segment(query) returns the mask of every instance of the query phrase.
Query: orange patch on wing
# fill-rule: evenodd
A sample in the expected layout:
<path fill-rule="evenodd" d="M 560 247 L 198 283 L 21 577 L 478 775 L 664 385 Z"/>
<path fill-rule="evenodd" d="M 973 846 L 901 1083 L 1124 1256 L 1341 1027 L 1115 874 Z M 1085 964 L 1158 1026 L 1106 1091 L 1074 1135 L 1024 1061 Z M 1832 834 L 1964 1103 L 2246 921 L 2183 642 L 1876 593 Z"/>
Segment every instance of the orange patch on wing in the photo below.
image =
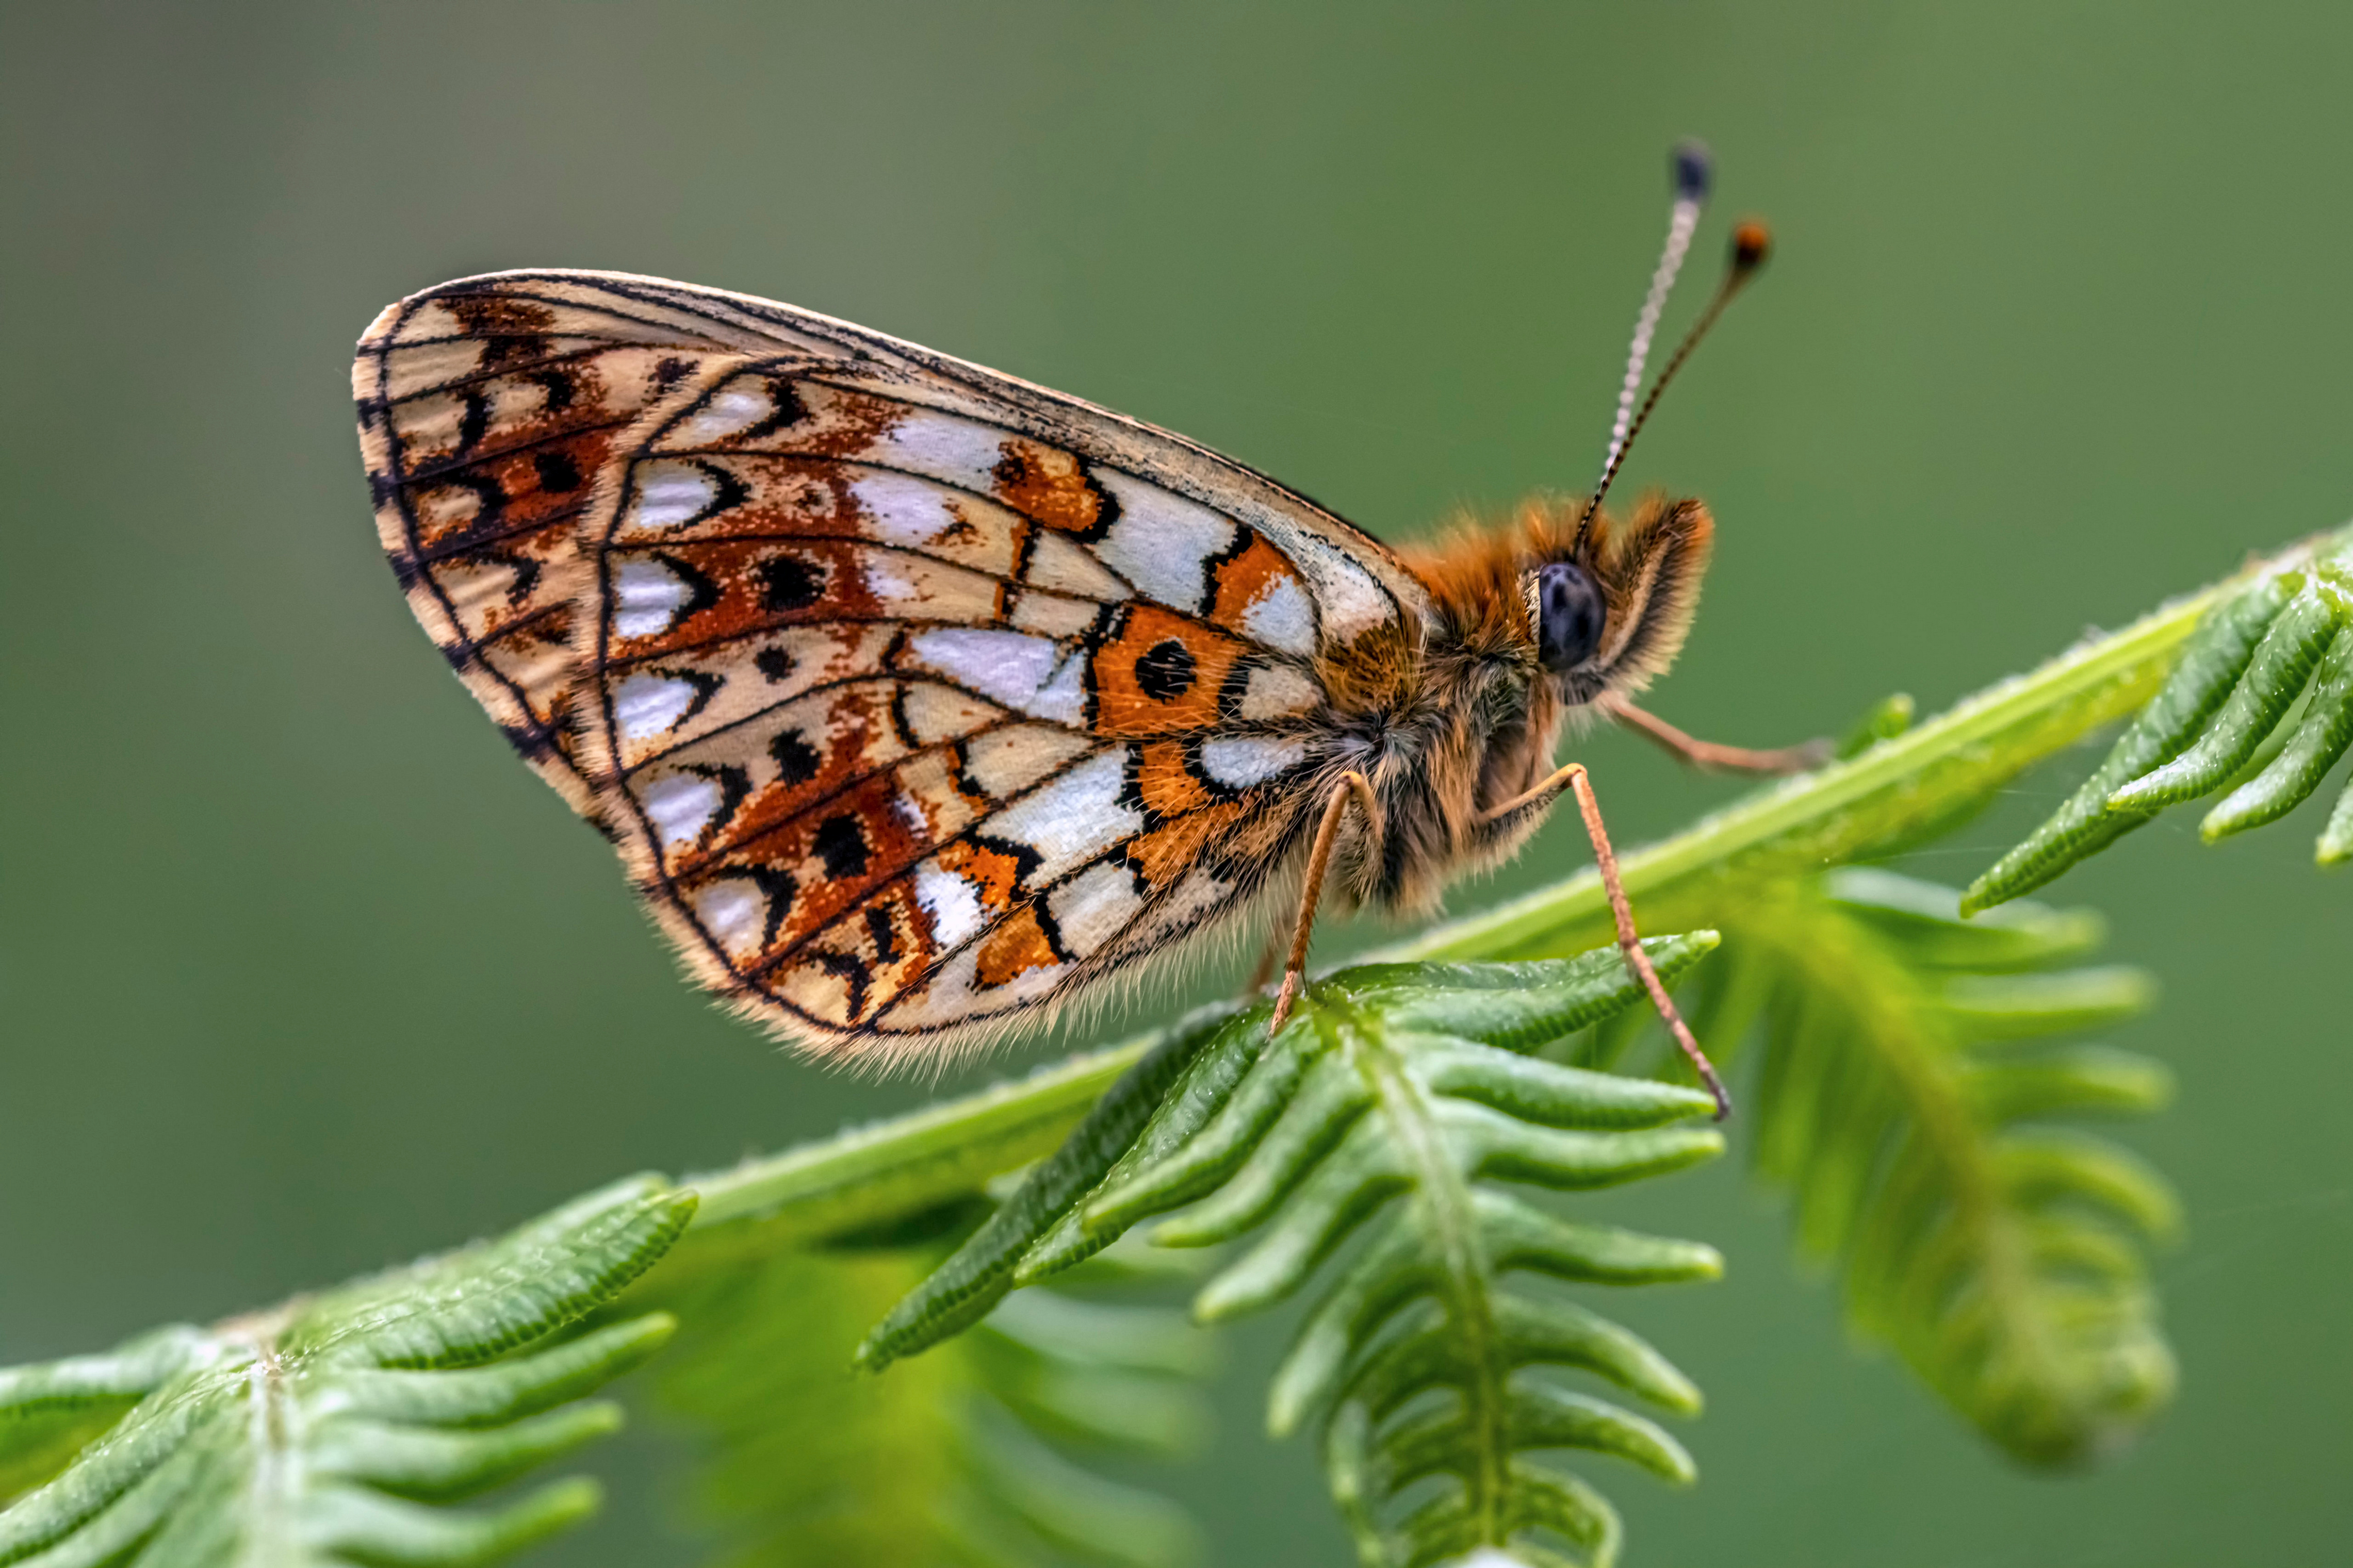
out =
<path fill-rule="evenodd" d="M 1010 905 L 1018 879 L 1019 866 L 1014 857 L 976 842 L 968 840 L 953 843 L 942 849 L 937 858 L 942 867 L 970 880 L 976 886 L 982 900 L 991 908 L 1001 910 Z"/>
<path fill-rule="evenodd" d="M 1127 847 L 1128 856 L 1155 890 L 1173 882 L 1197 862 L 1205 846 L 1242 815 L 1242 807 L 1233 803 L 1222 803 L 1183 816 L 1132 841 Z"/>
<path fill-rule="evenodd" d="M 1225 679 L 1243 649 L 1240 644 L 1195 622 L 1152 605 L 1138 604 L 1124 616 L 1117 638 L 1099 648 L 1092 659 L 1098 733 L 1112 735 L 1161 734 L 1208 727 L 1218 721 L 1218 699 Z"/>
<path fill-rule="evenodd" d="M 991 472 L 997 498 L 1041 524 L 1066 532 L 1087 534 L 1103 522 L 1108 499 L 1088 476 L 1081 461 L 1071 453 L 1018 437 L 1008 437 L 1000 444 L 1001 458 Z"/>
<path fill-rule="evenodd" d="M 1139 771 L 1139 791 L 1145 806 L 1159 817 L 1177 817 L 1198 810 L 1211 804 L 1212 795 L 1187 767 L 1184 744 L 1175 742 L 1157 742 L 1144 745 Z"/>
<path fill-rule="evenodd" d="M 882 888 L 861 905 L 843 914 L 811 943 L 810 953 L 839 952 L 856 959 L 866 969 L 866 986 L 857 1016 L 870 1016 L 892 1001 L 928 964 L 934 955 L 927 925 L 921 915 L 910 883 L 902 878 Z"/>
<path fill-rule="evenodd" d="M 1039 920 L 1035 906 L 1030 904 L 1005 921 L 983 940 L 976 958 L 976 982 L 983 988 L 998 988 L 1030 972 L 1057 966 L 1060 961 Z"/>
<path fill-rule="evenodd" d="M 1235 632 L 1245 630 L 1244 616 L 1250 606 L 1288 582 L 1304 598 L 1308 597 L 1306 587 L 1289 563 L 1263 536 L 1253 533 L 1241 554 L 1215 565 L 1210 620 Z"/>

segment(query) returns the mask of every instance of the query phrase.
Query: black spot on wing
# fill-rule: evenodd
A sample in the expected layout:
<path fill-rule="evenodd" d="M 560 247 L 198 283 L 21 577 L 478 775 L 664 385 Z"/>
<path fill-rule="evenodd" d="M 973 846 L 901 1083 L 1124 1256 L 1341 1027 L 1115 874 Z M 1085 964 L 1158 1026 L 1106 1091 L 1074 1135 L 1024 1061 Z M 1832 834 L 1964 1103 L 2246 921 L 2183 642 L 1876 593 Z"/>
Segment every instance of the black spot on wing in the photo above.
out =
<path fill-rule="evenodd" d="M 1193 655 L 1181 640 L 1171 637 L 1153 647 L 1138 658 L 1134 667 L 1135 680 L 1143 693 L 1156 701 L 1169 702 L 1187 693 L 1196 682 L 1197 665 Z"/>
<path fill-rule="evenodd" d="M 778 770 L 780 782 L 790 787 L 804 784 L 816 777 L 822 765 L 822 754 L 798 729 L 781 730 L 771 739 L 768 750 Z"/>
<path fill-rule="evenodd" d="M 818 950 L 811 953 L 811 960 L 818 967 L 843 980 L 847 993 L 845 1012 L 848 1019 L 853 1023 L 861 1019 L 865 1012 L 871 982 L 871 973 L 867 964 L 855 955 L 828 950 Z"/>
<path fill-rule="evenodd" d="M 864 911 L 865 922 L 870 939 L 879 960 L 884 963 L 895 961 L 899 955 L 895 929 L 889 910 L 878 904 L 870 904 Z"/>
<path fill-rule="evenodd" d="M 764 609 L 776 615 L 802 610 L 818 602 L 824 592 L 827 577 L 823 565 L 792 554 L 777 554 L 762 561 L 756 569 L 761 582 L 761 602 Z"/>
<path fill-rule="evenodd" d="M 845 813 L 829 817 L 818 826 L 811 847 L 823 864 L 828 876 L 836 879 L 853 879 L 865 875 L 869 861 L 869 849 L 860 822 L 854 815 Z"/>
<path fill-rule="evenodd" d="M 754 863 L 746 868 L 746 873 L 765 899 L 765 915 L 761 943 L 763 950 L 773 946 L 786 917 L 798 895 L 797 879 L 789 870 L 779 867 Z"/>
<path fill-rule="evenodd" d="M 575 460 L 569 453 L 559 449 L 552 448 L 536 453 L 533 459 L 539 489 L 543 492 L 554 494 L 569 493 L 581 488 L 583 477 Z"/>

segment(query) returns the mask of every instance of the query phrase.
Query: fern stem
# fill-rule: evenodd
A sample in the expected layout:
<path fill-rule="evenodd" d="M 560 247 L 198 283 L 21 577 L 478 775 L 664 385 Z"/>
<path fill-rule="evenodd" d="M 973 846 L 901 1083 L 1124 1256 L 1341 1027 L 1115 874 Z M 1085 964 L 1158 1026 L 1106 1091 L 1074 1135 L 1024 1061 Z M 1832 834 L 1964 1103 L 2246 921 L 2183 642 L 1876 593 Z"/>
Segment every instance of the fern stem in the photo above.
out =
<path fill-rule="evenodd" d="M 688 1181 L 702 1198 L 691 1229 L 748 1220 L 770 1221 L 797 1237 L 822 1237 L 893 1219 L 976 1192 L 990 1177 L 1051 1152 L 1094 1103 L 1154 1043 L 1148 1038 L 1087 1053 L 985 1090 Z"/>
<path fill-rule="evenodd" d="M 1397 1057 L 1357 1030 L 1356 1067 L 1381 1104 L 1426 1206 L 1444 1286 L 1443 1304 L 1464 1365 L 1474 1372 L 1460 1384 L 1466 1450 L 1476 1457 L 1478 1475 L 1464 1475 L 1464 1503 L 1475 1521 L 1476 1540 L 1500 1545 L 1511 1538 L 1511 1522 L 1504 1517 L 1511 1451 L 1510 1413 L 1502 1395 L 1511 1371 L 1499 1353 L 1497 1327 L 1492 1311 L 1493 1280 L 1468 1183 L 1430 1117 L 1427 1095 L 1408 1082 Z"/>
<path fill-rule="evenodd" d="M 1740 802 L 1672 838 L 1620 856 L 1624 883 L 1657 922 L 1662 898 L 1696 892 L 1723 877 L 1746 878 L 1838 862 L 1977 801 L 2026 767 L 2137 707 L 2161 684 L 2171 658 L 2201 615 L 2244 574 L 2168 604 L 2122 631 L 2085 641 L 2031 671 L 1996 685 L 1908 732 Z M 877 1223 L 974 1192 L 990 1176 L 1050 1152 L 1092 1105 L 1154 1042 L 1150 1037 L 1083 1055 L 1007 1084 L 691 1181 L 702 1198 L 694 1230 L 754 1220 L 812 1238 Z M 1608 924 L 1600 879 L 1589 870 L 1514 901 L 1432 929 L 1367 956 L 1388 961 L 1494 960 L 1575 952 Z"/>

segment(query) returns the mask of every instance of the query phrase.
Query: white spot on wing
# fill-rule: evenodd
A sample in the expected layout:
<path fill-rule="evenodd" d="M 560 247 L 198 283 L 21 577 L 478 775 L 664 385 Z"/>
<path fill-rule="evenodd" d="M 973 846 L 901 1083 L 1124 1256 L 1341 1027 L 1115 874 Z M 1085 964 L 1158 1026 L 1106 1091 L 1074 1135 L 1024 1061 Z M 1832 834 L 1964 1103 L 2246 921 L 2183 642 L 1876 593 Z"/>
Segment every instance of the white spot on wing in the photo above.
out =
<path fill-rule="evenodd" d="M 1114 602 L 1133 597 L 1131 590 L 1079 542 L 1053 530 L 1039 530 L 1033 536 L 1025 577 L 1031 584 L 1103 602 Z"/>
<path fill-rule="evenodd" d="M 1041 859 L 1028 880 L 1031 885 L 1058 877 L 1142 831 L 1145 824 L 1140 812 L 1120 801 L 1128 759 L 1124 749 L 1106 752 L 1083 762 L 990 819 L 983 829 L 988 836 L 1028 845 Z"/>
<path fill-rule="evenodd" d="M 944 627 L 919 634 L 909 645 L 910 652 L 925 665 L 970 689 L 1033 716 L 1071 724 L 1082 722 L 1084 713 L 1083 650 L 1066 650 L 1051 640 L 1014 632 L 966 627 Z"/>
<path fill-rule="evenodd" d="M 614 693 L 614 717 L 623 737 L 633 740 L 665 731 L 674 726 L 691 706 L 696 693 L 694 686 L 682 679 L 653 674 L 637 674 L 622 681 Z"/>
<path fill-rule="evenodd" d="M 1202 766 L 1212 780 L 1230 789 L 1248 788 L 1295 768 L 1305 757 L 1304 742 L 1290 737 L 1240 736 L 1214 738 L 1202 742 L 1199 752 Z"/>
<path fill-rule="evenodd" d="M 1286 665 L 1256 665 L 1250 669 L 1239 712 L 1246 721 L 1302 715 L 1316 708 L 1324 697 L 1319 686 L 1305 674 Z"/>
<path fill-rule="evenodd" d="M 666 464 L 651 467 L 638 482 L 632 512 L 625 531 L 654 531 L 674 528 L 691 521 L 715 500 L 719 489 L 712 474 L 696 465 Z"/>
<path fill-rule="evenodd" d="M 1078 958 L 1094 953 L 1133 922 L 1143 907 L 1133 873 L 1124 867 L 1099 862 L 1052 891 L 1047 898 L 1064 949 Z"/>
<path fill-rule="evenodd" d="M 1302 657 L 1312 657 L 1317 649 L 1313 605 L 1301 583 L 1287 574 L 1274 579 L 1264 591 L 1246 606 L 1241 615 L 1243 629 L 1262 645 Z"/>
<path fill-rule="evenodd" d="M 1139 933 L 1135 944 L 1139 946 L 1182 934 L 1198 925 L 1204 915 L 1230 903 L 1235 890 L 1234 884 L 1217 878 L 1203 868 L 1195 867 L 1155 908 L 1146 929 Z"/>
<path fill-rule="evenodd" d="M 690 444 L 719 440 L 732 437 L 774 416 L 776 407 L 765 380 L 747 378 L 730 383 L 697 412 L 679 434 L 679 440 Z"/>
<path fill-rule="evenodd" d="M 891 556 L 871 552 L 861 562 L 861 575 L 868 592 L 877 600 L 886 602 L 906 602 L 921 598 L 923 590 L 899 569 L 899 563 Z"/>
<path fill-rule="evenodd" d="M 670 628 L 680 610 L 690 601 L 692 593 L 688 584 L 658 559 L 630 556 L 621 561 L 614 584 L 616 605 L 614 629 L 624 637 L 654 637 Z"/>
<path fill-rule="evenodd" d="M 666 846 L 691 840 L 709 823 L 720 805 L 721 792 L 717 783 L 692 773 L 671 773 L 658 780 L 646 790 L 639 803 Z"/>
<path fill-rule="evenodd" d="M 766 925 L 767 901 L 753 885 L 738 879 L 714 883 L 697 895 L 694 903 L 695 915 L 713 939 L 730 953 L 740 954 L 756 948 Z"/>
<path fill-rule="evenodd" d="M 915 873 L 915 898 L 929 916 L 934 943 L 943 951 L 961 944 L 984 928 L 987 919 L 976 887 L 967 879 L 927 860 Z"/>
<path fill-rule="evenodd" d="M 849 487 L 873 524 L 869 536 L 892 544 L 905 546 L 929 544 L 959 521 L 948 504 L 948 497 L 935 486 L 907 475 L 884 471 L 867 473 Z"/>
<path fill-rule="evenodd" d="M 1086 697 L 1084 680 L 1086 658 L 1083 649 L 1073 649 L 1066 656 L 1047 684 L 1038 693 L 1029 710 L 1036 716 L 1074 725 L 1083 721 Z"/>
<path fill-rule="evenodd" d="M 1328 542 L 1302 531 L 1268 529 L 1268 532 L 1311 582 L 1322 610 L 1325 636 L 1344 644 L 1377 626 L 1393 624 L 1398 614 L 1387 593 L 1363 567 Z"/>
<path fill-rule="evenodd" d="M 986 493 L 992 491 L 994 468 L 1002 457 L 1003 431 L 934 412 L 918 412 L 899 419 L 872 449 L 880 459 Z"/>
<path fill-rule="evenodd" d="M 1100 480 L 1120 504 L 1120 516 L 1095 551 L 1100 559 L 1149 597 L 1188 613 L 1199 613 L 1207 594 L 1206 559 L 1231 547 L 1239 525 L 1209 509 L 1126 476 L 1106 470 L 1100 473 Z"/>

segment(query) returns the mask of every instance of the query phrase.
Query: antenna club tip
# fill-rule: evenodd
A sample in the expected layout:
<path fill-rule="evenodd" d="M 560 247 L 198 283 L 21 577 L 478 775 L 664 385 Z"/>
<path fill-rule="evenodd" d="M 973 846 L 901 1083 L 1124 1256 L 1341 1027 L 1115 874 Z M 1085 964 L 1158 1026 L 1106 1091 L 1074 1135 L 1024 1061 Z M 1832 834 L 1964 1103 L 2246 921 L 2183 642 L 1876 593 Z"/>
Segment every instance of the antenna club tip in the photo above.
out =
<path fill-rule="evenodd" d="M 1671 153 L 1671 169 L 1675 197 L 1679 200 L 1704 201 L 1712 185 L 1713 157 L 1705 144 L 1694 139 L 1687 139 L 1676 144 Z"/>
<path fill-rule="evenodd" d="M 1744 274 L 1754 271 L 1767 258 L 1771 248 L 1771 236 L 1767 226 L 1760 219 L 1752 217 L 1744 220 L 1736 226 L 1732 238 L 1731 266 L 1736 272 Z"/>

